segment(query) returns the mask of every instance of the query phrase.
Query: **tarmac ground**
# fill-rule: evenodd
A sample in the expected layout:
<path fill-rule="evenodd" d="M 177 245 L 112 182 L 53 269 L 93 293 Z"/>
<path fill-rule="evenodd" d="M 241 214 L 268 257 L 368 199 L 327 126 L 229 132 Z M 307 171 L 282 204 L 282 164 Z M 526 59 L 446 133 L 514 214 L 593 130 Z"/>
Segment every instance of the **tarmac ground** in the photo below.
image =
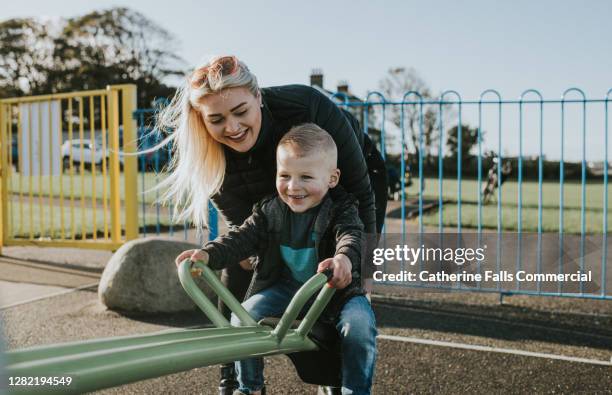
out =
<path fill-rule="evenodd" d="M 373 390 L 377 394 L 432 393 L 612 393 L 612 301 L 526 296 L 505 297 L 502 304 L 498 295 L 469 292 L 439 292 L 400 287 L 375 286 L 373 304 L 379 330 L 378 353 Z M 123 314 L 105 309 L 97 299 L 97 283 L 110 252 L 87 251 L 86 261 L 81 250 L 22 247 L 5 247 L 0 258 L 0 312 L 9 349 L 62 342 L 154 332 L 166 329 L 210 325 L 200 312 L 161 315 Z M 218 380 L 218 368 L 213 366 L 165 376 L 99 391 L 103 394 L 159 394 L 164 393 L 215 394 Z M 314 394 L 317 388 L 301 383 L 286 355 L 265 358 L 268 394 Z"/>

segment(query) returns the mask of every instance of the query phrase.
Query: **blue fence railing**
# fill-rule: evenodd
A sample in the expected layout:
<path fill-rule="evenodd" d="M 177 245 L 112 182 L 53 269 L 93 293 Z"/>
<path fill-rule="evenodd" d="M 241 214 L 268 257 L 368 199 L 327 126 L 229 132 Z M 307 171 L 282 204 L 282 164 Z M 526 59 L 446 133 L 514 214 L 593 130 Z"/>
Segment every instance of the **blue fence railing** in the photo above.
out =
<path fill-rule="evenodd" d="M 540 281 L 530 283 L 495 281 L 436 283 L 435 288 L 487 291 L 503 294 L 529 294 L 612 299 L 608 252 L 608 174 L 611 170 L 608 159 L 609 103 L 612 98 L 612 88 L 603 99 L 589 99 L 579 88 L 566 89 L 559 99 L 546 99 L 535 89 L 525 90 L 518 99 L 506 100 L 496 90 L 486 90 L 475 100 L 464 100 L 457 91 L 445 91 L 437 98 L 425 97 L 414 91 L 408 92 L 399 100 L 390 100 L 378 92 L 369 93 L 364 101 L 350 101 L 342 92 L 331 95 L 332 99 L 359 119 L 365 132 L 376 142 L 387 164 L 390 182 L 388 212 L 385 224 L 386 241 L 396 234 L 402 242 L 411 237 L 432 234 L 453 234 L 463 239 L 476 234 L 479 243 L 495 237 L 494 260 L 497 271 L 505 268 L 508 248 L 504 243 L 516 244 L 513 270 L 528 269 L 535 274 L 549 272 L 563 274 L 575 266 L 578 273 L 591 273 L 591 280 L 574 284 Z M 175 225 L 170 222 L 172 207 L 162 208 L 152 203 L 160 196 L 144 193 L 158 182 L 161 171 L 170 159 L 170 151 L 166 149 L 139 156 L 140 186 L 142 192 L 141 234 L 173 234 L 180 231 L 185 239 L 190 238 L 187 224 Z M 139 148 L 143 150 L 156 145 L 163 137 L 149 127 L 154 110 L 146 109 L 135 112 L 139 127 Z M 212 209 L 210 237 L 218 235 L 217 215 Z M 425 281 L 415 281 L 410 286 L 431 287 Z"/>

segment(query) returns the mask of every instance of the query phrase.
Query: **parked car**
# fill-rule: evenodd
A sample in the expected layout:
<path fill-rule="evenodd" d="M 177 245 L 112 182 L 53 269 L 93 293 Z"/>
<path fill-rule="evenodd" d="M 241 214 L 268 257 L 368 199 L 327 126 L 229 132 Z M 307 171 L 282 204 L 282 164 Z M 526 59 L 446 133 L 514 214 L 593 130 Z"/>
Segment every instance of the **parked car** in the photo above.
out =
<path fill-rule="evenodd" d="M 109 166 L 112 153 L 110 149 L 103 150 L 101 144 L 95 140 L 93 146 L 90 140 L 73 139 L 65 141 L 62 145 L 62 157 L 64 169 L 68 169 L 72 166 L 79 166 L 82 162 L 87 168 L 91 168 L 94 165 L 101 169 L 104 162 Z M 119 158 L 120 168 L 123 168 L 124 159 L 120 152 Z"/>

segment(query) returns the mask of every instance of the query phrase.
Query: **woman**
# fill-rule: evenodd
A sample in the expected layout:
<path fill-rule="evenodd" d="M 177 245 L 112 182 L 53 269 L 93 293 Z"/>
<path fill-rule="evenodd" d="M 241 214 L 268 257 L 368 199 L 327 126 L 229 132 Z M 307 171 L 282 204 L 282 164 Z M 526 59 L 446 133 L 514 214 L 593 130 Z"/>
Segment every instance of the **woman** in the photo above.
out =
<path fill-rule="evenodd" d="M 315 123 L 331 134 L 338 148 L 338 164 L 341 174 L 341 185 L 359 199 L 359 214 L 367 234 L 374 235 L 381 232 L 385 211 L 387 187 L 384 163 L 368 137 L 362 133 L 354 117 L 338 108 L 331 100 L 314 88 L 299 85 L 259 88 L 255 75 L 234 56 L 223 56 L 215 59 L 194 71 L 166 109 L 159 114 L 158 125 L 173 132 L 162 144 L 172 141 L 174 153 L 168 176 L 161 187 L 169 188 L 162 199 L 174 202 L 178 208 L 176 220 L 191 220 L 199 231 L 207 226 L 209 197 L 230 226 L 239 226 L 251 213 L 253 204 L 275 191 L 275 148 L 282 136 L 293 126 L 308 122 Z M 250 270 L 258 263 L 254 258 L 223 272 L 222 280 L 239 300 L 244 298 L 251 276 Z M 228 365 L 222 372 L 222 378 L 233 377 L 232 368 Z M 229 317 L 230 311 L 220 304 L 223 314 Z M 376 193 L 376 207 L 371 181 Z"/>

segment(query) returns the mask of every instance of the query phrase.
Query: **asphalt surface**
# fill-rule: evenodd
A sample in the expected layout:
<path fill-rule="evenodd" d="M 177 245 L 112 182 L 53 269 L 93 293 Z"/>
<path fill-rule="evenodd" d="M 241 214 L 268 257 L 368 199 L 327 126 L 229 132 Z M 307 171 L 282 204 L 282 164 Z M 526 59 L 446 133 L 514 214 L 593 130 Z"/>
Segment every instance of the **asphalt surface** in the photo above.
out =
<path fill-rule="evenodd" d="M 610 313 L 584 314 L 574 307 L 558 306 L 551 310 L 539 310 L 533 306 L 521 306 L 521 302 L 503 305 L 488 304 L 480 300 L 475 304 L 469 299 L 481 299 L 481 295 L 468 294 L 458 300 L 434 294 L 433 303 L 426 293 L 406 298 L 401 302 L 375 302 L 374 307 L 380 333 L 549 353 L 608 361 L 612 352 L 612 319 Z M 378 343 L 379 355 L 375 375 L 373 392 L 381 394 L 396 393 L 543 393 L 612 392 L 612 367 L 526 356 L 458 349 L 381 339 Z M 198 313 L 166 315 L 123 315 L 104 309 L 97 301 L 96 289 L 91 288 L 6 309 L 2 313 L 10 349 L 43 344 L 150 332 L 171 328 L 206 325 L 207 321 Z M 199 393 L 214 394 L 218 375 L 217 367 L 206 367 L 101 391 L 105 394 Z M 301 383 L 286 356 L 266 357 L 267 385 L 271 394 L 314 393 L 314 387 Z M 597 308 L 610 309 L 605 305 Z"/>
<path fill-rule="evenodd" d="M 556 356 L 582 358 L 588 360 L 610 362 L 612 355 L 612 301 L 526 296 L 505 297 L 502 304 L 497 294 L 458 292 L 441 292 L 377 285 L 374 290 L 373 305 L 380 334 L 400 338 L 380 338 L 373 390 L 377 394 L 446 393 L 612 393 L 612 366 L 555 359 Z M 96 285 L 81 289 L 98 281 L 104 266 L 110 257 L 110 252 L 27 247 L 8 247 L 0 258 L 0 294 L 12 297 L 11 301 L 0 300 L 0 313 L 9 349 L 61 342 L 148 333 L 167 329 L 209 325 L 203 314 L 197 312 L 167 315 L 122 314 L 107 310 L 98 302 Z M 218 381 L 218 367 L 205 367 L 99 391 L 103 394 L 215 394 Z M 265 358 L 268 394 L 314 394 L 317 388 L 301 383 L 286 355 Z M 413 340 L 450 342 L 463 348 L 417 343 Z M 467 346 L 486 346 L 494 349 L 474 350 Z M 522 352 L 543 353 L 543 356 L 521 355 Z"/>

